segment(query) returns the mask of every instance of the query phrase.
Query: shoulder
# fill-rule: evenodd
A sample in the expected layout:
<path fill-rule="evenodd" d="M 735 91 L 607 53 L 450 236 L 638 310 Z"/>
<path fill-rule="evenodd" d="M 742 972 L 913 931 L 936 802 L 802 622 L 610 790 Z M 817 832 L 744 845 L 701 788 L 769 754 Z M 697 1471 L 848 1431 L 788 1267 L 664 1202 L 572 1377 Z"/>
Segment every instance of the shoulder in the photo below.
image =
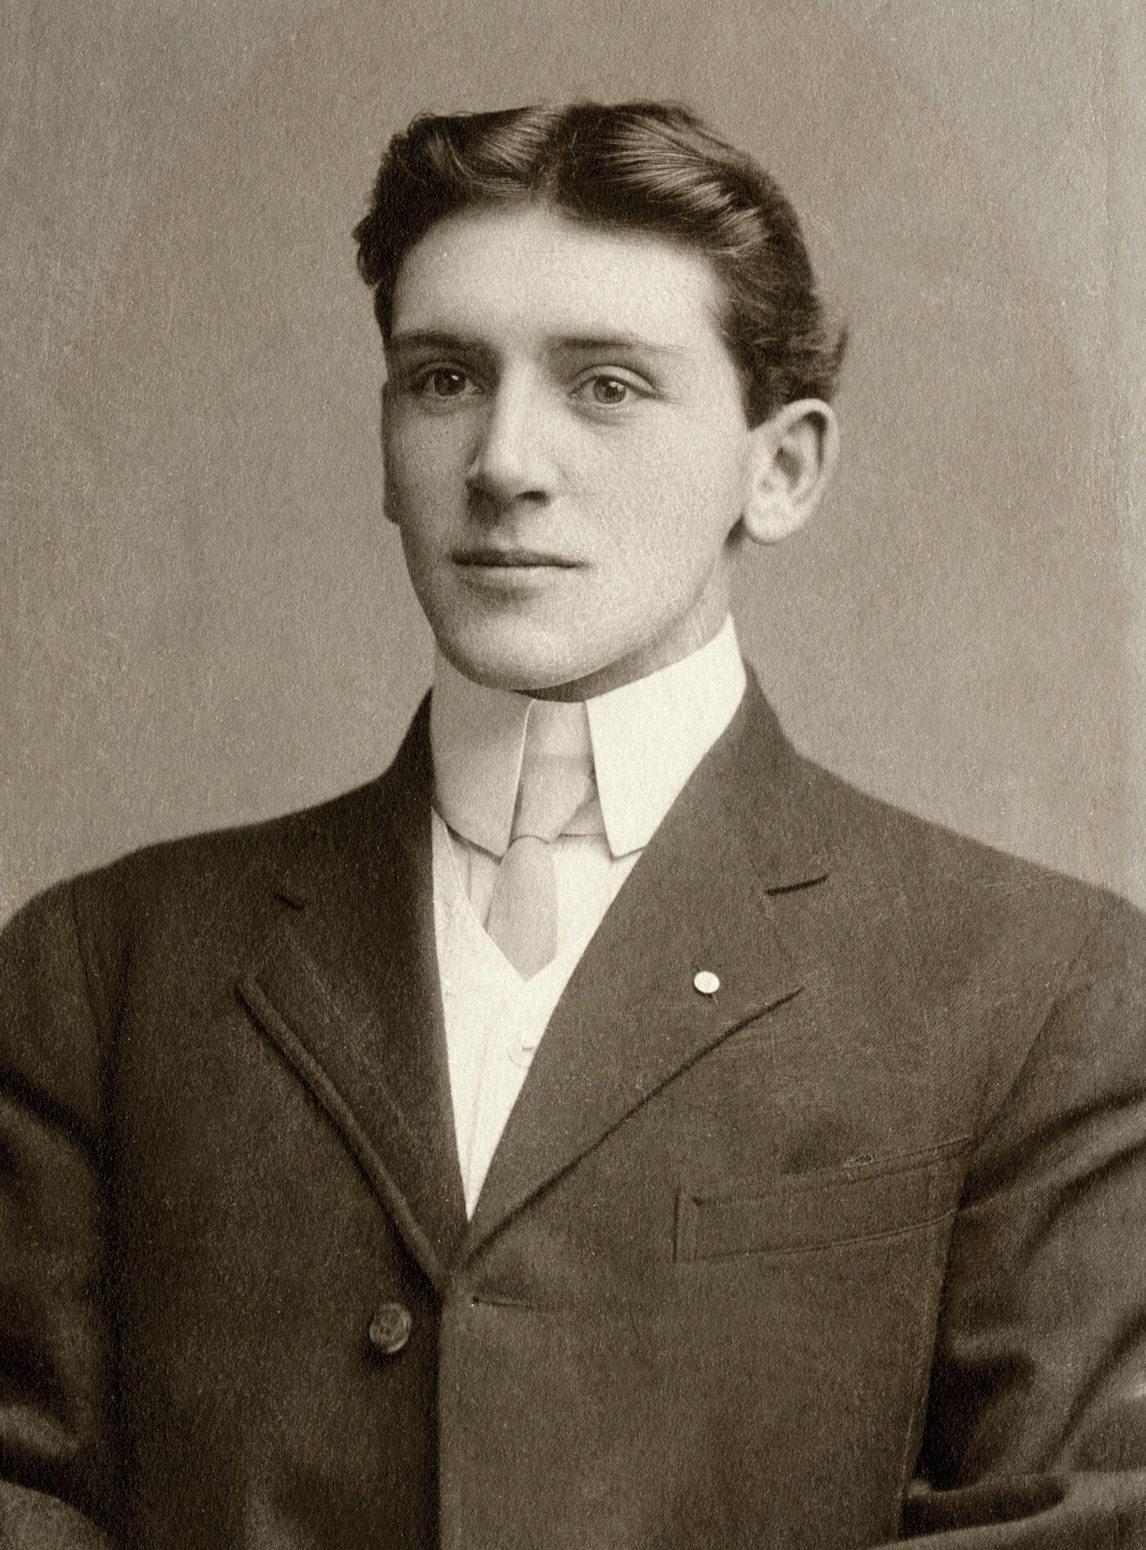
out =
<path fill-rule="evenodd" d="M 272 914 L 317 893 L 339 901 L 351 880 L 385 886 L 387 868 L 421 824 L 428 834 L 430 786 L 427 696 L 421 703 L 390 766 L 375 779 L 312 806 L 272 818 L 152 844 L 47 889 L 24 906 L 0 933 L 0 980 L 14 976 L 49 941 L 56 955 L 82 958 L 90 980 L 121 983 L 129 959 L 158 979 L 192 972 L 195 966 L 230 964 L 262 936 Z"/>
<path fill-rule="evenodd" d="M 155 939 L 176 953 L 180 942 L 190 944 L 208 937 L 237 939 L 254 929 L 270 898 L 303 896 L 314 879 L 337 873 L 351 859 L 369 849 L 380 828 L 392 820 L 388 773 L 369 783 L 309 807 L 261 821 L 170 839 L 138 848 L 110 862 L 54 884 L 24 904 L 0 932 L 0 968 L 16 959 L 77 950 L 92 963 L 110 964 L 133 951 L 133 944 Z"/>
<path fill-rule="evenodd" d="M 1128 1080 L 1139 1081 L 1146 1072 L 1146 916 L 1120 895 L 1037 863 L 1014 856 L 873 797 L 817 765 L 800 760 L 829 865 L 817 906 L 818 939 L 832 942 L 837 958 L 875 966 L 864 971 L 897 979 L 933 1028 L 946 1028 L 953 1051 L 991 1050 L 993 1099 L 999 1099 L 1036 1049 L 1059 1071 L 1081 1060 L 1120 1069 Z"/>
<path fill-rule="evenodd" d="M 1018 945 L 1023 937 L 1067 951 L 1106 919 L 1124 922 L 1131 933 L 1142 927 L 1141 915 L 1111 892 L 997 848 L 871 794 L 796 750 L 769 704 L 752 681 L 740 737 L 743 758 L 730 757 L 727 778 L 733 801 L 744 797 L 754 814 L 753 827 L 762 847 L 799 854 L 800 865 L 782 869 L 792 879 L 825 879 L 817 890 L 821 910 L 856 911 L 872 933 L 902 931 L 921 945 L 988 943 L 996 932 Z"/>
<path fill-rule="evenodd" d="M 825 849 L 840 885 L 882 891 L 888 911 L 910 911 L 922 932 L 932 925 L 948 932 L 959 925 L 1029 922 L 1043 931 L 1057 925 L 1065 939 L 1090 932 L 1106 918 L 1124 919 L 1131 930 L 1146 923 L 1139 911 L 1115 893 L 1039 863 L 1014 855 L 870 794 L 811 761 L 797 755 L 815 811 Z"/>

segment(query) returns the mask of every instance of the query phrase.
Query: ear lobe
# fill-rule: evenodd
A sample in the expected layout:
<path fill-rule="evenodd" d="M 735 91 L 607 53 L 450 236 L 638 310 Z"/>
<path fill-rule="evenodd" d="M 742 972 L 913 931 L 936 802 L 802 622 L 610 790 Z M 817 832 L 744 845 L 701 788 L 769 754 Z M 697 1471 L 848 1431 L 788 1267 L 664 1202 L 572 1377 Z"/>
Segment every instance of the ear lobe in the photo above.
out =
<path fill-rule="evenodd" d="M 748 486 L 740 527 L 747 537 L 760 544 L 776 544 L 800 529 L 814 512 L 830 480 L 838 454 L 839 442 L 838 420 L 829 405 L 818 399 L 802 399 L 784 406 L 752 431 L 749 455 Z"/>

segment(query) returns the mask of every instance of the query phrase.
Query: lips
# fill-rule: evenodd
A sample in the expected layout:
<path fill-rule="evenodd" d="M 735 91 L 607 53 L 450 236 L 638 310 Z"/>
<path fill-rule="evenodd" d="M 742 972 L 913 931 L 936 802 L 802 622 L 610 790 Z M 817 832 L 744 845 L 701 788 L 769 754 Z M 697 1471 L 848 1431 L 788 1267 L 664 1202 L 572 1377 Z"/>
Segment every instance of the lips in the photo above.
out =
<path fill-rule="evenodd" d="M 526 548 L 502 548 L 491 546 L 478 546 L 455 551 L 453 556 L 455 563 L 464 566 L 482 569 L 578 568 L 579 562 L 545 551 Z"/>

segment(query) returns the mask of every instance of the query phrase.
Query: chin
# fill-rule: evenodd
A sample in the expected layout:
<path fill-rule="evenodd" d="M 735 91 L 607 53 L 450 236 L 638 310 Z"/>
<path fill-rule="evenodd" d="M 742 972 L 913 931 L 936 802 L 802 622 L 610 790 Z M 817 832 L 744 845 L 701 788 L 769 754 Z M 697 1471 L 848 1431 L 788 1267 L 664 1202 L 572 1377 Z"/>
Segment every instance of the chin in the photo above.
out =
<path fill-rule="evenodd" d="M 531 640 L 529 630 L 517 628 L 511 632 L 498 632 L 494 638 L 484 632 L 438 636 L 439 647 L 454 667 L 471 680 L 486 687 L 526 694 L 549 690 L 577 680 L 596 671 L 600 664 L 595 661 L 584 662 L 572 651 L 562 649 L 550 639 Z"/>

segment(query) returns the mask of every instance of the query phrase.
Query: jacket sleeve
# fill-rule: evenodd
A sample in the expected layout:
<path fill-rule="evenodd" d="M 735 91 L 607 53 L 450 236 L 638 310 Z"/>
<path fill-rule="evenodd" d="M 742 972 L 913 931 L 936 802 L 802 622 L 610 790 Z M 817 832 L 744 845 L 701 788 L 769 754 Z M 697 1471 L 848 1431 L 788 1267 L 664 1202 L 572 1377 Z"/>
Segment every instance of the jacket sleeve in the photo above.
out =
<path fill-rule="evenodd" d="M 74 885 L 63 885 L 27 905 L 0 934 L 0 1527 L 4 1544 L 47 1546 L 64 1550 L 104 1543 L 99 1531 L 113 1516 L 114 1485 L 108 1423 L 110 1338 L 105 1316 L 103 1285 L 106 1269 L 104 1240 L 102 1055 L 92 958 L 82 950 Z"/>
<path fill-rule="evenodd" d="M 903 1529 L 913 1543 L 951 1550 L 1103 1550 L 1146 1545 L 1146 922 L 1122 901 L 1110 900 L 1062 981 L 1017 1077 L 976 1148 L 953 1235 L 917 1481 L 908 1499 Z"/>

